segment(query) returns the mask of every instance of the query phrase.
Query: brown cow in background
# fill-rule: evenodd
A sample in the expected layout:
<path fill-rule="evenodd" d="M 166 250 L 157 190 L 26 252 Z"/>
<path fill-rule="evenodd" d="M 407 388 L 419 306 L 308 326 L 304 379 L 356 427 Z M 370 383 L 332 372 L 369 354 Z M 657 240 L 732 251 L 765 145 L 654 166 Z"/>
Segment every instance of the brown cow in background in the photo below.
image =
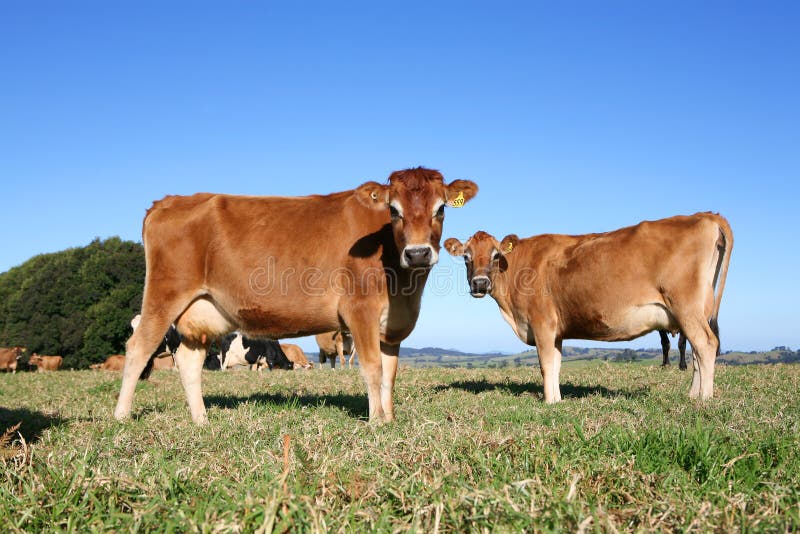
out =
<path fill-rule="evenodd" d="M 60 356 L 40 355 L 35 353 L 31 355 L 28 364 L 31 366 L 37 366 L 37 372 L 56 371 L 62 366 L 63 358 Z"/>
<path fill-rule="evenodd" d="M 355 349 L 352 337 L 349 332 L 340 330 L 315 335 L 315 339 L 319 348 L 319 363 L 323 364 L 330 359 L 331 369 L 335 368 L 337 356 L 343 368 L 345 363 L 345 355 L 349 355 L 349 368 L 352 368 L 353 361 L 355 354 Z"/>
<path fill-rule="evenodd" d="M 293 363 L 294 369 L 308 369 L 313 368 L 313 364 L 310 363 L 306 357 L 301 347 L 295 344 L 287 344 L 281 343 L 280 346 L 289 361 Z"/>
<path fill-rule="evenodd" d="M 104 362 L 91 365 L 90 366 L 91 369 L 99 370 L 112 371 L 121 371 L 124 367 L 124 363 L 125 355 L 112 355 L 108 356 Z"/>
<path fill-rule="evenodd" d="M 8 371 L 12 372 L 12 374 L 16 372 L 19 361 L 26 349 L 20 346 L 17 346 L 9 348 L 0 348 L 0 370 Z"/>
<path fill-rule="evenodd" d="M 12 347 L 8 348 L 4 347 L 0 347 L 0 371 L 11 371 L 12 374 L 17 372 L 17 365 L 20 359 L 27 349 L 24 347 Z"/>

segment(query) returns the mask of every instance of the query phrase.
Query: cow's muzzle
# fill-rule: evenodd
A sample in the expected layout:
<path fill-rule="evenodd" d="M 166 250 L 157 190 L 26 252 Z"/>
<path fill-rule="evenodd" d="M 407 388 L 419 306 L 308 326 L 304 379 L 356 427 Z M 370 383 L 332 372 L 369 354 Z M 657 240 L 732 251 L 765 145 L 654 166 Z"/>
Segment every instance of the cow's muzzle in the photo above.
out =
<path fill-rule="evenodd" d="M 481 298 L 491 291 L 492 285 L 490 279 L 486 276 L 475 276 L 470 282 L 470 292 L 473 297 L 477 298 Z"/>
<path fill-rule="evenodd" d="M 432 267 L 438 260 L 438 255 L 431 245 L 421 245 L 419 246 L 407 246 L 403 251 L 401 259 L 401 265 L 406 268 L 425 268 Z"/>

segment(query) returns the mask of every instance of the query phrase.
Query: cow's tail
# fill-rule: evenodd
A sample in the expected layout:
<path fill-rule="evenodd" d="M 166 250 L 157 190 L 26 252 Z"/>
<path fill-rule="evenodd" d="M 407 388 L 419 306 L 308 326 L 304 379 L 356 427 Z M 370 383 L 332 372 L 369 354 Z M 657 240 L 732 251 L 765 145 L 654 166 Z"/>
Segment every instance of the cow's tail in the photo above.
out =
<path fill-rule="evenodd" d="M 730 225 L 726 219 L 720 215 L 714 215 L 715 221 L 719 228 L 719 236 L 716 242 L 717 255 L 717 259 L 713 282 L 713 286 L 715 294 L 713 310 L 709 321 L 709 325 L 717 338 L 718 343 L 717 356 L 720 352 L 720 339 L 718 319 L 721 301 L 724 291 L 731 254 L 733 246 L 733 234 Z"/>
<path fill-rule="evenodd" d="M 154 362 L 156 354 L 151 355 L 145 367 L 142 371 L 139 377 L 139 380 L 148 380 L 151 375 L 154 366 Z"/>

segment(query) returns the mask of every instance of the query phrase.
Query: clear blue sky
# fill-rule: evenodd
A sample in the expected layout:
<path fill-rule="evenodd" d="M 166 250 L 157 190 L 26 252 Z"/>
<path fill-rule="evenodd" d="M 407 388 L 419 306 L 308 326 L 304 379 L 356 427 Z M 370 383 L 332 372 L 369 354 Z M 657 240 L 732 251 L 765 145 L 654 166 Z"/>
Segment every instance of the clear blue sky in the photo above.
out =
<path fill-rule="evenodd" d="M 168 194 L 204 191 L 273 195 L 299 195 L 348 189 L 368 180 L 384 180 L 391 171 L 421 164 L 441 170 L 447 179 L 469 178 L 481 185 L 479 196 L 464 209 L 448 211 L 444 235 L 465 238 L 480 228 L 498 235 L 605 231 L 649 219 L 704 210 L 721 211 L 733 225 L 736 243 L 720 318 L 724 349 L 758 349 L 781 345 L 800 346 L 796 309 L 798 298 L 798 183 L 800 175 L 800 7 L 797 2 L 661 1 L 549 2 L 107 2 L 23 0 L 0 3 L 0 179 L 2 195 L 0 272 L 23 262 L 34 254 L 84 245 L 97 236 L 139 240 L 142 216 L 153 200 Z M 524 350 L 490 299 L 474 300 L 466 295 L 463 263 L 444 254 L 426 294 L 418 327 L 405 344 L 477 350 Z M 658 346 L 657 336 L 651 335 L 630 345 Z"/>

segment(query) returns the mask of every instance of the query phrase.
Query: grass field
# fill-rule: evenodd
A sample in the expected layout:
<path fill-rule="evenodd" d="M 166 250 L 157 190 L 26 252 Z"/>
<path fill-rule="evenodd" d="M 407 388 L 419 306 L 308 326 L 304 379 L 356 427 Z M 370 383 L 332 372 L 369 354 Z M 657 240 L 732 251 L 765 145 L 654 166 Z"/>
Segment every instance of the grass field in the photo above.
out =
<path fill-rule="evenodd" d="M 687 398 L 690 373 L 655 366 L 599 363 L 565 366 L 562 372 L 562 404 L 543 405 L 541 379 L 536 368 L 476 369 L 401 369 L 396 390 L 397 423 L 377 427 L 366 422 L 366 394 L 358 371 L 265 372 L 204 373 L 204 391 L 211 423 L 201 429 L 191 424 L 177 373 L 158 372 L 137 390 L 133 420 L 120 425 L 110 419 L 120 381 L 117 375 L 89 371 L 0 375 L 0 431 L 20 421 L 22 440 L 16 434 L 0 448 L 3 473 L 0 488 L 1 531 L 317 532 L 394 531 L 454 532 L 511 531 L 795 531 L 800 529 L 800 365 L 717 366 L 716 398 L 701 407 Z M 289 462 L 284 470 L 283 435 L 290 436 Z"/>

